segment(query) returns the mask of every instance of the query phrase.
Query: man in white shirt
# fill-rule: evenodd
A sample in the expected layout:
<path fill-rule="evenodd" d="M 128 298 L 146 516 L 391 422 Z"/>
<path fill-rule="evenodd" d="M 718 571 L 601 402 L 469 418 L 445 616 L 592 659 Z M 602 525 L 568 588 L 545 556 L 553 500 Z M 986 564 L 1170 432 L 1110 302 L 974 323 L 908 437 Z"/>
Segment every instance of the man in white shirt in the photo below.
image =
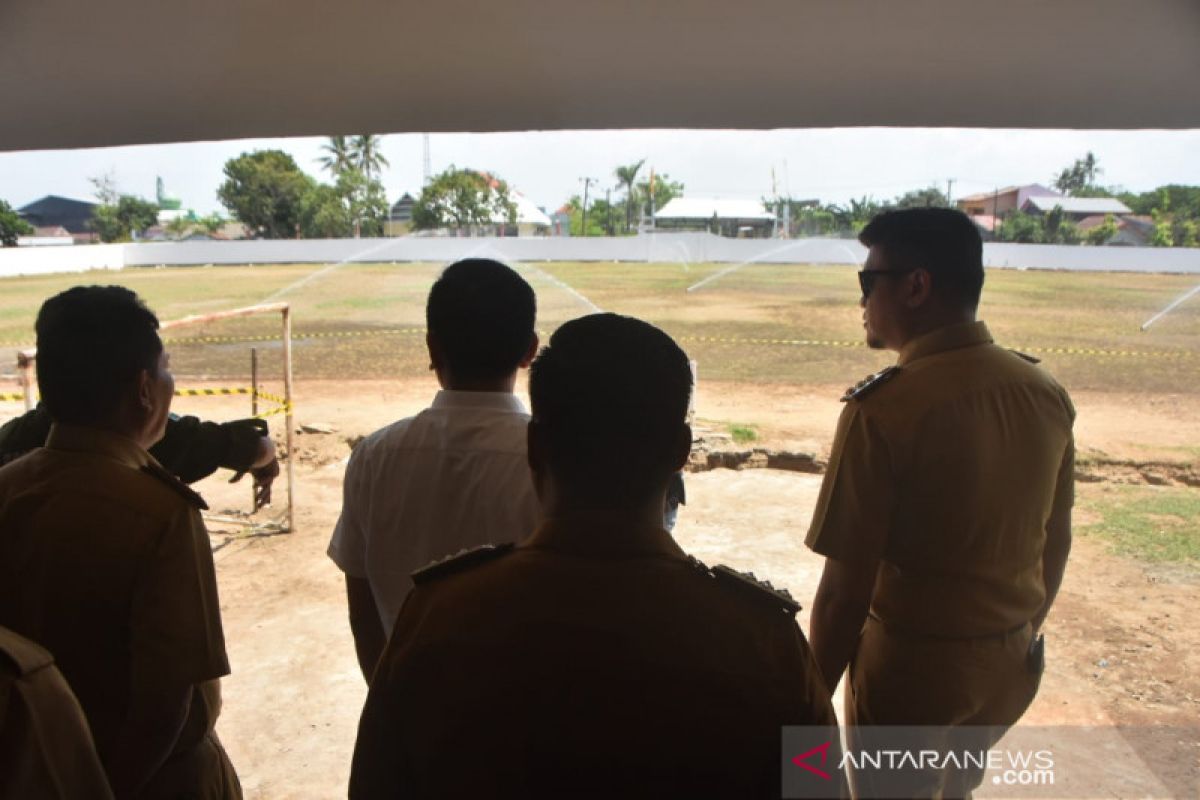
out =
<path fill-rule="evenodd" d="M 432 287 L 427 304 L 427 348 L 441 388 L 429 409 L 376 431 L 355 447 L 345 475 L 343 508 L 327 553 L 346 575 L 350 620 L 360 667 L 369 682 L 400 608 L 413 585 L 410 573 L 462 549 L 515 541 L 531 532 L 538 522 L 538 506 L 526 457 L 528 413 L 513 393 L 518 370 L 529 366 L 539 345 L 534 328 L 536 301 L 532 288 L 511 268 L 489 259 L 467 259 L 450 265 Z"/>

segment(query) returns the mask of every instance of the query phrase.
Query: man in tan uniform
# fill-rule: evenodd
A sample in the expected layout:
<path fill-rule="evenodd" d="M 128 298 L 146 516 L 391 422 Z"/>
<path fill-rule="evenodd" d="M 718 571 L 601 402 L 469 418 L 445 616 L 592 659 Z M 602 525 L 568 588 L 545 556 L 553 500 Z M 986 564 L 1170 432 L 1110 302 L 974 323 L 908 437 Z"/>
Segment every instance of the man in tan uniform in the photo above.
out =
<path fill-rule="evenodd" d="M 845 721 L 851 725 L 987 726 L 991 744 L 1022 714 L 1036 692 L 1041 667 L 1039 630 L 1059 588 L 1070 546 L 1070 513 L 1073 500 L 1073 407 L 1065 391 L 1029 357 L 998 347 L 975 313 L 983 283 L 982 242 L 971 220 L 950 209 L 911 209 L 876 216 L 859 237 L 870 251 L 860 276 L 867 344 L 899 352 L 897 364 L 849 389 L 806 544 L 827 559 L 811 616 L 814 654 L 832 689 L 849 664 Z M 924 792 L 968 793 L 983 773 L 926 773 Z"/>
<path fill-rule="evenodd" d="M 112 800 L 112 794 L 96 753 L 88 725 L 79 704 L 46 650 L 5 628 L 0 626 L 0 798 L 37 798 L 41 800 Z"/>
<path fill-rule="evenodd" d="M 236 776 L 213 732 L 220 704 L 218 678 L 228 673 L 211 549 L 199 512 L 205 505 L 200 497 L 161 467 L 145 450 L 162 436 L 174 387 L 153 315 L 132 292 L 120 287 L 76 287 L 46 301 L 38 315 L 38 380 L 43 400 L 55 421 L 45 446 L 0 468 L 0 623 L 51 651 L 84 711 L 115 796 L 240 798 Z"/>
<path fill-rule="evenodd" d="M 799 608 L 788 596 L 723 567 L 710 568 L 688 557 L 662 526 L 667 485 L 686 460 L 692 440 L 685 419 L 692 378 L 686 356 L 665 333 L 639 320 L 605 313 L 576 320 L 561 326 L 530 369 L 529 459 L 545 522 L 524 542 L 478 549 L 418 571 L 373 680 L 360 725 L 350 784 L 351 798 L 432 797 L 780 797 L 782 725 L 836 725 L 828 695 L 793 615 Z M 819 788 L 839 794 L 837 734 L 825 730 L 823 740 L 835 743 Z"/>

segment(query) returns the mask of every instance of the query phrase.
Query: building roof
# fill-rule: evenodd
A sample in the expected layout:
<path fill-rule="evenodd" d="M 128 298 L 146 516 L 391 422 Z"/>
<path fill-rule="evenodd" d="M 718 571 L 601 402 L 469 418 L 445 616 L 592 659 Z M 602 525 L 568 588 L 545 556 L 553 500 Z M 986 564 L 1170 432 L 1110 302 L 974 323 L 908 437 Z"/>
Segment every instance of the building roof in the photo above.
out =
<path fill-rule="evenodd" d="M 736 220 L 775 220 L 775 215 L 766 209 L 760 199 L 733 199 L 691 196 L 674 198 L 655 213 L 655 219 L 677 219 L 710 220 L 715 216 L 719 219 Z"/>
<path fill-rule="evenodd" d="M 543 211 L 524 195 L 510 187 L 509 196 L 516 206 L 517 224 L 530 224 L 538 226 L 552 226 L 552 221 Z"/>
<path fill-rule="evenodd" d="M 1128 214 L 1131 210 L 1120 201 L 1114 198 L 1051 197 L 1041 197 L 1035 196 L 1030 198 L 1023 204 L 1022 208 L 1029 207 L 1038 211 L 1048 212 L 1056 207 L 1061 207 L 1064 212 L 1071 214 Z"/>
<path fill-rule="evenodd" d="M 1061 194 L 1040 184 L 1033 184 L 1009 186 L 991 191 L 978 193 L 958 198 L 955 202 L 958 204 L 991 200 L 996 196 L 1017 192 L 1019 201 L 1023 202 L 1027 197 L 1038 196 L 1062 196 Z"/>

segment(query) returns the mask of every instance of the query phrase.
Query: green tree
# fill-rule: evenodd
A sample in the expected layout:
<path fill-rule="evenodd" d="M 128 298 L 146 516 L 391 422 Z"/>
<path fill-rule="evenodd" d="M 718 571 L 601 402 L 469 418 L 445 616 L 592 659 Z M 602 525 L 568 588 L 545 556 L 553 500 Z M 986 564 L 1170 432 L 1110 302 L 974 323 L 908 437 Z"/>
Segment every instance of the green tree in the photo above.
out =
<path fill-rule="evenodd" d="M 130 195 L 121 195 L 116 204 L 103 204 L 95 207 L 90 223 L 103 242 L 123 242 L 132 240 L 157 222 L 159 208 L 156 204 Z"/>
<path fill-rule="evenodd" d="M 445 228 L 470 231 L 475 228 L 491 226 L 499 222 L 516 223 L 516 205 L 511 201 L 507 184 L 475 170 L 455 168 L 452 164 L 448 169 L 436 176 L 424 187 L 413 208 L 413 227 L 418 230 Z"/>
<path fill-rule="evenodd" d="M 173 239 L 177 241 L 181 240 L 187 236 L 193 229 L 195 224 L 186 217 L 181 216 L 171 219 L 164 227 L 165 232 Z"/>
<path fill-rule="evenodd" d="M 1116 220 L 1112 214 L 1106 214 L 1103 223 L 1087 232 L 1085 236 L 1085 240 L 1087 244 L 1097 246 L 1104 245 L 1117 235 L 1119 229 Z"/>
<path fill-rule="evenodd" d="M 879 213 L 890 208 L 890 204 L 877 201 L 872 196 L 864 196 L 860 198 L 853 198 L 844 206 L 831 204 L 828 208 L 836 223 L 838 232 L 845 234 L 856 235 Z"/>
<path fill-rule="evenodd" d="M 1053 182 L 1054 187 L 1067 196 L 1095 196 L 1092 192 L 1096 190 L 1095 178 L 1104 171 L 1098 165 L 1098 161 L 1092 152 L 1088 151 L 1083 158 L 1076 159 L 1072 165 L 1062 170 Z"/>
<path fill-rule="evenodd" d="M 356 237 L 363 235 L 370 236 L 381 236 L 383 232 L 383 224 L 389 211 L 386 195 L 382 185 L 378 180 L 370 178 L 359 169 L 355 168 L 344 172 L 338 178 L 335 190 L 344 203 Z"/>
<path fill-rule="evenodd" d="M 0 200 L 0 246 L 7 247 L 15 247 L 19 236 L 35 233 L 34 227 L 21 217 L 6 201 Z"/>
<path fill-rule="evenodd" d="M 1029 243 L 1042 243 L 1044 239 L 1044 232 L 1042 223 L 1039 217 L 1018 210 L 1006 215 L 997 227 L 996 234 L 997 239 L 1004 242 Z"/>
<path fill-rule="evenodd" d="M 389 166 L 387 159 L 381 153 L 382 142 L 381 137 L 369 134 L 354 137 L 351 143 L 350 150 L 354 164 L 370 179 L 378 178 L 382 171 L 382 167 Z"/>
<path fill-rule="evenodd" d="M 117 206 L 120 198 L 120 193 L 117 188 L 114 172 L 109 171 L 101 175 L 87 178 L 93 187 L 93 194 L 99 200 L 101 205 Z"/>
<path fill-rule="evenodd" d="M 224 169 L 226 179 L 218 190 L 218 197 L 234 218 L 243 224 L 258 238 L 282 239 L 295 237 L 300 218 L 301 202 L 316 181 L 300 170 L 291 155 L 279 150 L 264 150 L 244 154 L 227 162 Z"/>
<path fill-rule="evenodd" d="M 1195 219 L 1175 219 L 1172 230 L 1174 242 L 1174 246 L 1183 247 L 1197 247 L 1200 242 L 1200 223 Z"/>
<path fill-rule="evenodd" d="M 1149 242 L 1150 246 L 1157 247 L 1171 247 L 1174 243 L 1172 219 L 1170 214 L 1166 210 L 1155 208 L 1152 212 L 1153 226 Z"/>
<path fill-rule="evenodd" d="M 219 232 L 225 225 L 228 221 L 218 212 L 213 213 L 199 218 L 195 223 L 210 236 L 212 236 Z"/>
<path fill-rule="evenodd" d="M 637 189 L 635 185 L 636 175 L 647 159 L 643 158 L 636 163 L 617 167 L 614 172 L 620 186 L 624 188 L 626 194 L 625 201 L 625 229 L 627 233 L 631 231 L 633 212 L 637 202 Z"/>
<path fill-rule="evenodd" d="M 946 194 L 936 186 L 932 186 L 922 189 L 912 190 L 896 198 L 891 205 L 898 209 L 928 207 L 950 207 L 950 201 Z"/>
<path fill-rule="evenodd" d="M 320 148 L 326 154 L 318 159 L 318 163 L 336 179 L 340 175 L 345 171 L 355 166 L 356 156 L 350 142 L 346 136 L 331 136 Z"/>
<path fill-rule="evenodd" d="M 674 198 L 682 196 L 684 192 L 684 183 L 677 181 L 673 181 L 667 173 L 656 175 L 652 172 L 647 180 L 638 183 L 636 187 L 636 196 L 642 207 L 642 211 L 648 216 L 660 210 Z"/>
<path fill-rule="evenodd" d="M 314 183 L 302 199 L 300 209 L 300 226 L 304 238 L 346 238 L 353 235 L 354 227 L 347 207 L 342 196 L 335 187 L 325 184 Z"/>
<path fill-rule="evenodd" d="M 582 201 L 580 195 L 574 195 L 566 203 L 570 217 L 570 235 L 575 236 L 603 236 L 607 234 L 611 222 L 617 214 L 617 205 L 611 205 L 602 199 L 596 200 L 589 199 L 586 235 L 583 226 Z"/>
<path fill-rule="evenodd" d="M 1042 241 L 1048 244 L 1078 244 L 1081 239 L 1077 226 L 1067 218 L 1063 209 L 1056 205 L 1041 218 L 1041 222 L 1043 233 Z"/>

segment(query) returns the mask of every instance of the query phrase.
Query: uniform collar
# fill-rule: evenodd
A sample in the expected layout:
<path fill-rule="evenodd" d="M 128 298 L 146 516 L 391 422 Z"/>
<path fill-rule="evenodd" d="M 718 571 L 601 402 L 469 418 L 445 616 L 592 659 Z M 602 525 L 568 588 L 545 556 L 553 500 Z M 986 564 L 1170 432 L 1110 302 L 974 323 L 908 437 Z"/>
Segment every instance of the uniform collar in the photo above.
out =
<path fill-rule="evenodd" d="M 577 555 L 603 558 L 618 557 L 660 556 L 686 558 L 686 554 L 667 531 L 661 528 L 647 528 L 635 531 L 623 531 L 618 538 L 614 537 L 612 525 L 600 517 L 579 516 L 568 518 L 553 518 L 543 521 L 533 534 L 518 545 L 524 547 L 553 550 Z"/>
<path fill-rule="evenodd" d="M 443 389 L 438 392 L 433 401 L 431 407 L 436 408 L 481 408 L 520 413 L 527 413 L 525 408 L 521 401 L 512 392 L 485 392 L 450 390 Z"/>
<path fill-rule="evenodd" d="M 899 352 L 898 365 L 902 366 L 924 357 L 955 349 L 992 343 L 993 339 L 985 324 L 981 321 L 966 322 L 946 326 L 920 336 L 905 344 Z"/>
<path fill-rule="evenodd" d="M 95 428 L 56 423 L 52 425 L 45 444 L 47 448 L 61 451 L 89 453 L 106 457 L 135 469 L 157 463 L 150 454 L 133 440 L 123 435 Z"/>

